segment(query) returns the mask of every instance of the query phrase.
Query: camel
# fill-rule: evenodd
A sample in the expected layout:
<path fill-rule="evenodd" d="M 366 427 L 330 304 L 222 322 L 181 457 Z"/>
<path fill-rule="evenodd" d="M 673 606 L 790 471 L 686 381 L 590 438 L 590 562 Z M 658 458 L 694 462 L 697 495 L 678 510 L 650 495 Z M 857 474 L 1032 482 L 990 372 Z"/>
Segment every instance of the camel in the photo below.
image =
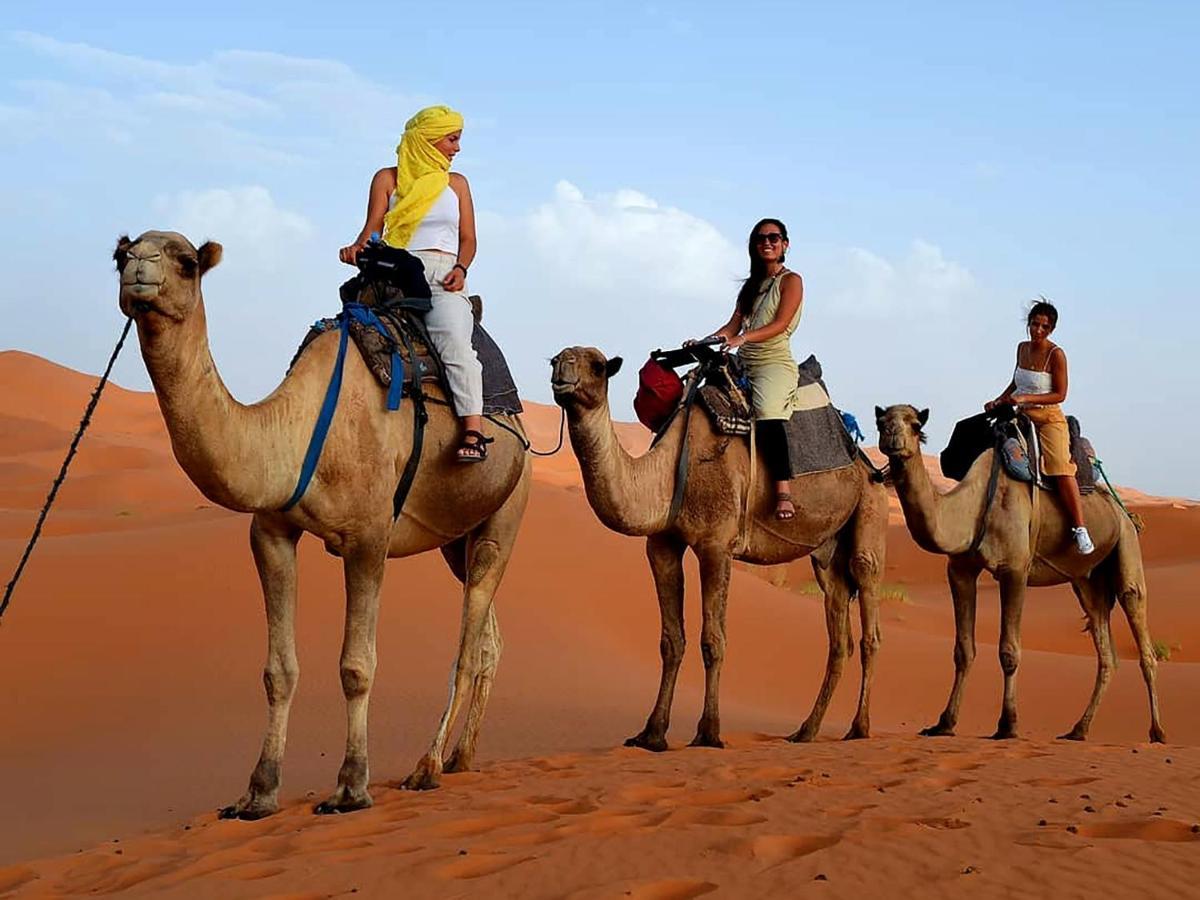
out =
<path fill-rule="evenodd" d="M 1145 577 L 1137 531 L 1109 493 L 1099 490 L 1083 497 L 1085 517 L 1097 550 L 1088 556 L 1076 552 L 1069 536 L 1070 522 L 1056 496 L 1047 491 L 1036 498 L 1037 489 L 1000 473 L 993 502 L 984 510 L 994 451 L 988 450 L 975 461 L 965 478 L 950 492 L 941 495 L 932 485 L 920 451 L 929 412 L 904 404 L 876 409 L 880 448 L 890 462 L 890 471 L 909 531 L 921 549 L 948 556 L 947 571 L 956 621 L 955 676 L 948 702 L 937 723 L 920 732 L 926 736 L 954 735 L 966 678 L 975 657 L 976 581 L 985 569 L 999 582 L 1001 609 L 1000 662 L 1004 677 L 1002 709 L 993 739 L 1017 737 L 1016 676 L 1021 654 L 1020 623 L 1026 588 L 1070 583 L 1084 612 L 1097 656 L 1097 674 L 1090 701 L 1082 716 L 1063 739 L 1084 740 L 1116 664 L 1110 629 L 1111 608 L 1119 601 L 1138 646 L 1142 673 L 1148 690 L 1151 716 L 1150 741 L 1164 742 L 1156 688 L 1156 660 L 1147 625 Z"/>
<path fill-rule="evenodd" d="M 148 231 L 136 239 L 120 238 L 114 254 L 120 276 L 120 309 L 135 320 L 142 353 L 179 465 L 206 497 L 229 510 L 253 513 L 249 541 L 265 598 L 268 644 L 264 678 L 268 708 L 265 739 L 245 795 L 219 813 L 224 818 L 258 819 L 276 811 L 289 712 L 299 674 L 294 631 L 297 586 L 296 545 L 304 531 L 315 535 L 344 565 L 347 610 L 339 673 L 347 706 L 347 744 L 334 793 L 313 809 L 320 814 L 368 808 L 367 707 L 376 667 L 376 625 L 386 560 L 439 548 L 464 588 L 460 638 L 446 707 L 429 748 L 403 786 L 422 789 L 436 787 L 441 773 L 469 768 L 502 646 L 492 598 L 508 562 L 529 493 L 531 468 L 524 449 L 515 437 L 499 437 L 487 462 L 467 467 L 452 461 L 460 425 L 446 406 L 432 404 L 419 470 L 400 517 L 393 522 L 392 497 L 412 445 L 412 417 L 407 408 L 388 413 L 381 388 L 356 350 L 347 353 L 339 404 L 313 479 L 301 500 L 287 512 L 280 511 L 293 492 L 334 365 L 339 336 L 332 331 L 314 339 L 276 390 L 257 404 L 243 405 L 233 398 L 218 375 L 209 347 L 200 278 L 221 260 L 222 246 L 209 241 L 197 249 L 180 233 Z M 460 740 L 443 766 L 448 735 L 469 693 L 470 701 Z"/>
<path fill-rule="evenodd" d="M 848 605 L 856 592 L 860 600 L 862 680 L 857 711 L 845 738 L 866 738 L 869 734 L 869 703 L 876 653 L 881 640 L 878 615 L 879 583 L 884 569 L 887 516 L 886 494 L 863 462 L 832 471 L 801 476 L 792 483 L 797 515 L 787 522 L 774 518 L 774 487 L 760 458 L 753 479 L 748 441 L 716 433 L 707 415 L 677 416 L 660 441 L 641 457 L 633 458 L 622 447 L 613 428 L 608 401 L 608 381 L 621 367 L 620 357 L 609 360 L 596 348 L 575 347 L 562 350 L 552 361 L 552 389 L 556 402 L 565 410 L 571 444 L 580 463 L 587 499 L 603 525 L 619 533 L 646 537 L 646 551 L 655 584 L 661 617 L 661 677 L 658 695 L 644 728 L 624 744 L 654 751 L 667 750 L 666 736 L 677 675 L 685 651 L 683 553 L 690 547 L 699 560 L 702 598 L 701 649 L 706 673 L 704 705 L 692 746 L 720 748 L 719 683 L 726 646 L 725 618 L 732 560 L 775 565 L 811 555 L 814 574 L 824 594 L 829 647 L 824 679 L 810 715 L 788 740 L 809 742 L 815 738 L 852 646 Z M 691 463 L 681 510 L 672 524 L 669 513 L 685 426 L 689 432 Z"/>

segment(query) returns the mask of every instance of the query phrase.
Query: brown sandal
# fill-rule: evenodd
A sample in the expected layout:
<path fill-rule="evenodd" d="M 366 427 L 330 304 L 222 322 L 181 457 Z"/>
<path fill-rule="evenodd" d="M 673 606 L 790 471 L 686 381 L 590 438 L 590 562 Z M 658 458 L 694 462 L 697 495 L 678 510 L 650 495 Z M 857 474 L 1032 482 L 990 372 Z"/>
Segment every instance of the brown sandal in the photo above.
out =
<path fill-rule="evenodd" d="M 495 439 L 487 437 L 480 432 L 472 429 L 464 431 L 463 440 L 457 451 L 457 460 L 461 463 L 477 463 L 487 460 L 487 445 L 493 443 Z"/>
<path fill-rule="evenodd" d="M 776 501 L 776 508 L 775 515 L 778 520 L 789 520 L 794 518 L 796 513 L 794 504 L 790 493 L 778 493 Z"/>

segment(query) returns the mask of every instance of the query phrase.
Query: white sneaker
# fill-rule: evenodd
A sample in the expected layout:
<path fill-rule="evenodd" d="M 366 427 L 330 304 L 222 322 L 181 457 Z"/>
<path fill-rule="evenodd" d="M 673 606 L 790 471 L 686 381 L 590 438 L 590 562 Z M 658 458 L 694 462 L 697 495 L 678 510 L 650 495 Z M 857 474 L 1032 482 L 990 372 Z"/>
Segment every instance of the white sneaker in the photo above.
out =
<path fill-rule="evenodd" d="M 1078 552 L 1084 555 L 1088 555 L 1094 552 L 1095 548 L 1088 531 L 1086 527 L 1075 527 L 1071 529 Z"/>

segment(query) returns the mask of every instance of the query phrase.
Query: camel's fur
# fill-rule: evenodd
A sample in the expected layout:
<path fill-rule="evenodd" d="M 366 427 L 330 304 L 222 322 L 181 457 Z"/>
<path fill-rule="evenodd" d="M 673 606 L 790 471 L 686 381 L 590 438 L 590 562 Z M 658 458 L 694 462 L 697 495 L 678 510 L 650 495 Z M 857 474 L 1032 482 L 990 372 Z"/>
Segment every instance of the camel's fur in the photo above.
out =
<path fill-rule="evenodd" d="M 347 606 L 340 672 L 348 709 L 347 746 L 335 793 L 316 808 L 320 812 L 341 812 L 368 806 L 367 707 L 376 665 L 376 621 L 386 559 L 440 548 L 464 586 L 462 626 L 447 706 L 430 747 L 406 783 L 412 787 L 436 787 L 450 730 L 469 692 L 470 702 L 465 727 L 445 770 L 465 769 L 470 764 L 501 647 L 492 599 L 511 552 L 529 492 L 530 468 L 525 450 L 512 435 L 498 435 L 487 463 L 464 467 L 453 460 L 460 425 L 445 406 L 432 405 L 423 456 L 401 518 L 392 521 L 392 495 L 410 452 L 413 426 L 410 406 L 388 413 L 382 390 L 356 351 L 347 353 L 340 399 L 316 473 L 299 503 L 287 513 L 279 511 L 293 491 L 334 364 L 339 336 L 333 332 L 315 339 L 272 395 L 249 407 L 236 401 L 221 382 L 209 350 L 200 276 L 220 260 L 221 246 L 209 241 L 198 250 L 180 234 L 151 231 L 134 240 L 121 237 L 114 255 L 121 275 L 120 308 L 136 319 L 141 348 L 179 464 L 207 498 L 229 509 L 254 513 L 249 537 L 267 605 L 268 649 L 264 676 L 268 705 L 268 729 L 247 793 L 221 814 L 254 819 L 275 812 L 288 717 L 299 673 L 295 647 L 296 543 L 303 532 L 312 533 L 344 561 Z"/>
<path fill-rule="evenodd" d="M 750 455 L 746 439 L 716 434 L 707 416 L 697 410 L 689 419 L 690 466 L 682 508 L 676 523 L 667 523 L 685 419 L 678 416 L 661 441 L 643 456 L 634 459 L 622 448 L 613 429 L 608 402 L 608 382 L 621 360 L 608 360 L 595 348 L 574 347 L 563 350 L 552 361 L 555 399 L 566 411 L 571 442 L 580 463 L 588 501 L 604 525 L 623 534 L 647 536 L 647 552 L 660 604 L 662 673 L 658 696 L 644 729 L 625 743 L 653 750 L 665 750 L 671 704 L 685 643 L 683 624 L 683 552 L 690 547 L 699 560 L 702 598 L 701 648 L 706 672 L 705 702 L 693 744 L 720 747 L 719 680 L 725 649 L 725 615 L 732 559 L 761 564 L 779 564 L 811 554 L 814 573 L 824 593 L 829 650 L 825 677 L 811 714 L 790 739 L 809 740 L 815 738 L 851 647 L 849 604 L 856 592 L 860 600 L 862 679 L 858 708 L 847 738 L 869 735 L 869 696 L 879 642 L 878 589 L 884 567 L 887 507 L 883 486 L 873 482 L 864 463 L 792 481 L 797 516 L 788 522 L 774 519 L 774 484 L 758 459 L 745 543 L 741 532 L 750 481 Z"/>
<path fill-rule="evenodd" d="M 999 582 L 1001 605 L 1000 663 L 1004 674 L 1003 703 L 995 738 L 1015 737 L 1017 730 L 1015 678 L 1020 658 L 1020 622 L 1026 587 L 1070 583 L 1084 611 L 1099 664 L 1091 699 L 1084 713 L 1065 738 L 1084 740 L 1117 661 L 1111 643 L 1110 619 L 1113 606 L 1119 602 L 1132 628 L 1149 697 L 1151 718 L 1150 740 L 1164 741 L 1155 683 L 1156 661 L 1146 620 L 1146 585 L 1137 530 L 1106 491 L 1082 497 L 1086 521 L 1097 550 L 1086 556 L 1076 552 L 1070 532 L 1071 523 L 1057 497 L 1000 474 L 996 495 L 982 525 L 984 536 L 976 552 L 971 551 L 983 513 L 994 451 L 987 451 L 975 462 L 962 482 L 947 494 L 939 494 L 932 485 L 919 450 L 928 411 L 901 405 L 876 410 L 880 449 L 888 456 L 892 476 L 909 530 L 921 548 L 948 556 L 947 570 L 956 619 L 955 677 L 949 700 L 938 722 L 921 733 L 927 735 L 953 735 L 966 677 L 975 656 L 976 581 L 985 569 Z"/>

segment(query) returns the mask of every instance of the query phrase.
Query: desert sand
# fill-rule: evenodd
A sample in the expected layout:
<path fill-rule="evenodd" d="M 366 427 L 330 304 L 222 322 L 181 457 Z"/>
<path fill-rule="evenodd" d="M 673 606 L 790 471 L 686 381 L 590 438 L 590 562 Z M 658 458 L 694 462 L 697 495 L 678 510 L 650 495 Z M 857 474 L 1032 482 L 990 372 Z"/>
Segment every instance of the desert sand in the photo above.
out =
<path fill-rule="evenodd" d="M 441 709 L 458 628 L 458 587 L 436 553 L 388 564 L 371 717 L 373 809 L 342 817 L 313 817 L 309 807 L 333 787 L 346 724 L 337 670 L 343 599 L 340 567 L 315 540 L 302 540 L 298 641 L 302 671 L 285 762 L 282 812 L 259 823 L 217 821 L 214 810 L 239 796 L 258 752 L 265 712 L 260 679 L 265 637 L 261 600 L 246 540 L 249 518 L 211 506 L 175 465 L 154 396 L 111 386 L 105 395 L 0 631 L 0 896 L 88 895 L 117 891 L 158 896 L 640 897 L 883 896 L 1182 896 L 1193 890 L 1200 864 L 1200 615 L 1195 604 L 1200 568 L 1200 506 L 1127 491 L 1144 520 L 1151 629 L 1172 655 L 1158 670 L 1168 746 L 1146 745 L 1148 712 L 1127 626 L 1114 616 L 1116 645 L 1122 661 L 1086 745 L 1056 741 L 1087 703 L 1096 664 L 1070 589 L 1036 589 L 1026 604 L 1020 686 L 1021 740 L 988 742 L 1000 703 L 996 587 L 981 583 L 978 650 L 957 738 L 915 738 L 941 711 L 952 674 L 952 616 L 941 560 L 915 548 L 897 514 L 891 527 L 881 650 L 869 741 L 840 743 L 857 691 L 857 659 L 849 665 L 819 742 L 797 746 L 781 740 L 806 716 L 825 664 L 824 618 L 807 563 L 734 573 L 722 706 L 727 750 L 688 749 L 702 698 L 694 572 L 688 600 L 689 640 L 668 752 L 656 755 L 619 746 L 641 727 L 658 683 L 658 616 L 641 542 L 604 530 L 588 508 L 570 450 L 536 463 L 536 486 L 515 555 L 496 602 L 506 645 L 474 772 L 445 777 L 441 790 L 416 794 L 395 788 L 423 751 Z M 12 350 L 0 362 L 0 570 L 9 578 L 96 379 Z M 538 448 L 555 444 L 559 410 L 531 405 L 525 421 Z M 630 424 L 621 437 L 637 453 L 648 443 L 644 429 Z"/>

